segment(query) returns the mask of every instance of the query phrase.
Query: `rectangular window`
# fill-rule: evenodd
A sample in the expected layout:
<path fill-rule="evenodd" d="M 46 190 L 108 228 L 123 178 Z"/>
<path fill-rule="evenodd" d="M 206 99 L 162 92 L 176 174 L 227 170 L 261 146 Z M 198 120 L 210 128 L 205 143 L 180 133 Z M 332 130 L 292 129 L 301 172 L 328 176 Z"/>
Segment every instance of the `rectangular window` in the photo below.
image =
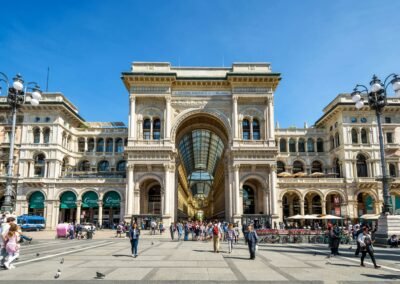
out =
<path fill-rule="evenodd" d="M 385 123 L 391 123 L 391 117 L 385 117 Z"/>
<path fill-rule="evenodd" d="M 393 143 L 394 143 L 393 140 L 393 133 L 389 132 L 387 132 L 386 135 L 386 141 L 388 144 Z"/>

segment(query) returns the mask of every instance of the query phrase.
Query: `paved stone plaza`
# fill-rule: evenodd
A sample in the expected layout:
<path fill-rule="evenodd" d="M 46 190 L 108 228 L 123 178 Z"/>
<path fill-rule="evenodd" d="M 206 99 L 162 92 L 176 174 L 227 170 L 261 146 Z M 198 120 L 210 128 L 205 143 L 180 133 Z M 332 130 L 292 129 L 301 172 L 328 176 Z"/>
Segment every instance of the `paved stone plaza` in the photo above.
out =
<path fill-rule="evenodd" d="M 236 245 L 232 254 L 227 254 L 227 244 L 222 242 L 222 252 L 218 254 L 212 253 L 212 242 L 173 242 L 165 238 L 155 237 L 145 235 L 140 242 L 138 258 L 132 258 L 129 250 L 130 246 L 127 239 L 119 239 L 108 237 L 92 240 L 36 240 L 30 245 L 24 245 L 21 250 L 21 256 L 14 270 L 0 270 L 0 282 L 7 283 L 40 283 L 46 280 L 67 283 L 77 281 L 87 283 L 95 282 L 124 283 L 130 280 L 135 280 L 141 283 L 175 283 L 179 282 L 186 283 L 204 282 L 213 283 L 233 282 L 242 283 L 262 282 L 313 283 L 379 283 L 385 281 L 400 281 L 400 250 L 395 250 L 376 248 L 376 256 L 382 269 L 377 270 L 373 269 L 367 258 L 367 268 L 359 268 L 359 259 L 352 256 L 355 250 L 350 250 L 348 245 L 341 247 L 342 256 L 328 259 L 326 246 L 320 245 L 261 245 L 255 261 L 248 260 L 249 254 L 243 241 Z M 97 271 L 106 274 L 105 280 L 100 280 L 95 278 Z M 62 275 L 55 281 L 54 276 L 59 268 Z M 64 263 L 59 263 L 63 257 Z"/>

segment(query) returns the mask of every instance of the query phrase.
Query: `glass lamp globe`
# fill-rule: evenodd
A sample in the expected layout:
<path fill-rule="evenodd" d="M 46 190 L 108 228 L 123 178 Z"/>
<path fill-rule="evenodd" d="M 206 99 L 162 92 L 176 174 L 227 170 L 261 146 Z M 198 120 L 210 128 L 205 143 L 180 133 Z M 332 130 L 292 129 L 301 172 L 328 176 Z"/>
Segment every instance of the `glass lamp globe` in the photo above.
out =
<path fill-rule="evenodd" d="M 17 80 L 16 79 L 13 83 L 13 88 L 17 89 L 15 90 L 21 91 L 23 89 L 23 85 L 21 81 Z"/>
<path fill-rule="evenodd" d="M 393 83 L 393 90 L 396 92 L 400 91 L 400 80 L 399 80 Z"/>
<path fill-rule="evenodd" d="M 36 91 L 33 91 L 31 95 L 32 95 L 32 98 L 38 101 L 41 100 L 42 97 L 39 91 L 35 90 Z"/>
<path fill-rule="evenodd" d="M 359 109 L 363 107 L 364 105 L 364 104 L 363 100 L 359 100 L 358 103 L 357 101 L 355 105 L 357 109 Z"/>
<path fill-rule="evenodd" d="M 37 99 L 33 98 L 31 100 L 31 104 L 34 106 L 38 106 L 39 105 L 39 101 Z"/>
<path fill-rule="evenodd" d="M 372 84 L 371 89 L 371 91 L 375 93 L 376 92 L 380 91 L 382 88 L 381 84 L 377 83 L 373 83 L 375 84 Z"/>
<path fill-rule="evenodd" d="M 356 92 L 352 94 L 352 101 L 356 103 L 357 102 L 361 99 L 361 96 L 359 92 Z"/>

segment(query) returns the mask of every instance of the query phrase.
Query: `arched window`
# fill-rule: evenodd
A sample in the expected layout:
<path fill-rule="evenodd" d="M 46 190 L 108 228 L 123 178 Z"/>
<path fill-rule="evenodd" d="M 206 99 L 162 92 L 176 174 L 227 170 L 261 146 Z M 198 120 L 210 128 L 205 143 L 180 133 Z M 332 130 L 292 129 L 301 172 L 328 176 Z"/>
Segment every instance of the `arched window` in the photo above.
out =
<path fill-rule="evenodd" d="M 339 147 L 340 145 L 340 138 L 339 133 L 336 133 L 335 136 L 335 141 L 336 147 Z"/>
<path fill-rule="evenodd" d="M 321 197 L 318 195 L 317 195 L 312 198 L 312 213 L 310 214 L 322 214 L 322 210 Z"/>
<path fill-rule="evenodd" d="M 81 137 L 82 138 L 78 138 L 78 152 L 84 152 L 85 150 L 85 139 Z"/>
<path fill-rule="evenodd" d="M 258 120 L 257 119 L 253 119 L 253 140 L 260 140 L 261 136 L 260 138 L 260 125 Z"/>
<path fill-rule="evenodd" d="M 106 143 L 106 152 L 111 153 L 113 150 L 113 139 L 111 138 L 107 138 Z"/>
<path fill-rule="evenodd" d="M 106 172 L 110 170 L 109 166 L 109 162 L 104 160 L 102 162 L 101 160 L 98 164 L 98 171 L 101 172 Z"/>
<path fill-rule="evenodd" d="M 243 214 L 255 214 L 255 199 L 254 190 L 250 187 L 246 185 L 244 185 L 243 188 Z"/>
<path fill-rule="evenodd" d="M 352 140 L 352 144 L 358 144 L 358 134 L 356 130 L 357 129 L 352 129 L 351 132 Z"/>
<path fill-rule="evenodd" d="M 309 152 L 313 152 L 315 151 L 314 146 L 314 140 L 311 138 L 310 137 L 307 141 L 307 151 Z"/>
<path fill-rule="evenodd" d="M 44 154 L 39 154 L 35 156 L 34 161 L 34 176 L 37 177 L 44 177 L 45 173 L 45 158 Z"/>
<path fill-rule="evenodd" d="M 40 143 L 40 128 L 35 128 L 33 131 L 33 143 L 37 144 Z"/>
<path fill-rule="evenodd" d="M 390 163 L 389 166 L 389 174 L 391 177 L 395 177 L 397 176 L 396 173 L 396 167 L 395 165 Z"/>
<path fill-rule="evenodd" d="M 78 171 L 85 172 L 91 171 L 90 170 L 90 162 L 86 160 L 82 161 L 81 161 L 78 166 Z"/>
<path fill-rule="evenodd" d="M 299 139 L 298 144 L 298 152 L 305 152 L 305 143 L 304 139 Z"/>
<path fill-rule="evenodd" d="M 313 161 L 312 164 L 311 173 L 313 173 L 317 172 L 321 173 L 323 172 L 322 165 L 319 161 Z"/>
<path fill-rule="evenodd" d="M 94 140 L 93 138 L 89 138 L 88 141 L 88 152 L 94 152 L 95 148 L 94 150 Z"/>
<path fill-rule="evenodd" d="M 50 141 L 50 130 L 49 128 L 45 128 L 43 131 L 43 142 L 45 143 L 49 143 Z"/>
<path fill-rule="evenodd" d="M 367 132 L 364 128 L 361 130 L 361 141 L 363 144 L 367 144 L 368 143 L 368 139 Z"/>
<path fill-rule="evenodd" d="M 245 140 L 249 140 L 250 138 L 250 126 L 249 121 L 248 119 L 244 119 L 242 122 L 242 139 Z"/>
<path fill-rule="evenodd" d="M 285 164 L 281 161 L 277 161 L 277 174 L 284 172 L 285 172 Z"/>
<path fill-rule="evenodd" d="M 151 120 L 149 119 L 145 119 L 143 123 L 143 138 L 146 140 L 150 140 L 151 123 Z"/>
<path fill-rule="evenodd" d="M 295 161 L 293 164 L 293 170 L 292 168 L 293 174 L 295 174 L 300 172 L 304 172 L 304 168 L 303 163 L 299 161 Z"/>
<path fill-rule="evenodd" d="M 342 177 L 341 176 L 341 171 L 340 164 L 338 159 L 336 159 L 334 163 L 336 176 L 338 178 Z"/>
<path fill-rule="evenodd" d="M 280 152 L 287 152 L 287 143 L 286 139 L 281 138 L 279 143 L 280 145 Z"/>
<path fill-rule="evenodd" d="M 117 138 L 115 141 L 115 152 L 118 153 L 122 153 L 124 149 L 123 140 L 121 138 Z"/>
<path fill-rule="evenodd" d="M 161 195 L 160 186 L 156 185 L 158 186 L 153 186 L 148 192 L 148 214 L 160 214 L 161 212 Z"/>
<path fill-rule="evenodd" d="M 357 157 L 357 176 L 360 177 L 368 177 L 367 165 L 365 156 L 361 154 L 358 154 Z"/>
<path fill-rule="evenodd" d="M 294 139 L 290 139 L 289 142 L 289 152 L 296 152 L 296 144 Z"/>
<path fill-rule="evenodd" d="M 128 138 L 125 138 L 124 141 L 124 146 L 126 147 L 128 144 Z"/>
<path fill-rule="evenodd" d="M 332 136 L 330 136 L 330 148 L 331 150 L 335 148 L 335 144 L 334 137 Z"/>
<path fill-rule="evenodd" d="M 124 160 L 120 161 L 119 161 L 116 168 L 116 171 L 120 172 L 124 172 L 126 169 L 126 161 Z"/>
<path fill-rule="evenodd" d="M 104 140 L 103 138 L 99 138 L 97 141 L 97 147 L 96 152 L 104 152 Z"/>
<path fill-rule="evenodd" d="M 160 140 L 161 126 L 161 124 L 160 119 L 155 119 L 153 122 L 153 139 L 156 140 Z"/>
<path fill-rule="evenodd" d="M 318 138 L 317 141 L 317 152 L 324 152 L 324 143 L 322 138 Z"/>

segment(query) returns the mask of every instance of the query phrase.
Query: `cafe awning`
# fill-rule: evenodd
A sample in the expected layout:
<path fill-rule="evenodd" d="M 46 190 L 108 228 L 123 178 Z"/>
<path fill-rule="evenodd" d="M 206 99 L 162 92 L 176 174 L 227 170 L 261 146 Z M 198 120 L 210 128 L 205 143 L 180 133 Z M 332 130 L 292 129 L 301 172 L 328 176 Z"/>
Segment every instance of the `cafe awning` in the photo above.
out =
<path fill-rule="evenodd" d="M 29 200 L 29 208 L 34 209 L 43 209 L 44 207 L 44 202 L 45 198 L 43 194 L 39 191 L 35 191 L 31 196 Z"/>
<path fill-rule="evenodd" d="M 118 193 L 114 191 L 109 191 L 111 192 L 107 192 L 103 198 L 103 207 L 108 208 L 119 208 L 120 206 L 121 199 L 119 194 Z"/>
<path fill-rule="evenodd" d="M 60 208 L 63 209 L 67 209 L 76 208 L 76 196 L 73 192 L 69 191 L 66 191 L 61 197 L 60 204 Z"/>
<path fill-rule="evenodd" d="M 91 191 L 89 191 L 84 194 L 82 198 L 82 207 L 85 208 L 97 208 L 98 206 L 98 196 L 95 192 Z"/>

